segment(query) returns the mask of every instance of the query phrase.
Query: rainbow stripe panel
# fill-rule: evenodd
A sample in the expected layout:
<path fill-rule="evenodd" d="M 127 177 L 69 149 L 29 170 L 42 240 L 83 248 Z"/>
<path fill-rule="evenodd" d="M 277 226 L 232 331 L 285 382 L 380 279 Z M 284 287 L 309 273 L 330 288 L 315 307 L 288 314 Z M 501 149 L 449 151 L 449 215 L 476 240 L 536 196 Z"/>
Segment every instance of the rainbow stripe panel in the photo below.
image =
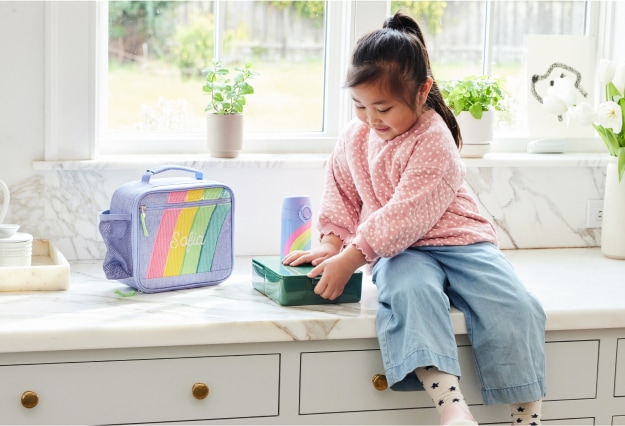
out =
<path fill-rule="evenodd" d="M 231 207 L 231 201 L 220 202 L 221 199 L 230 199 L 230 194 L 222 188 L 208 188 L 202 189 L 173 192 L 169 196 L 167 204 L 181 204 L 209 200 L 214 200 L 214 204 L 198 206 L 165 208 L 155 238 L 146 278 L 159 278 L 206 272 L 211 272 L 214 256 L 222 227 L 228 217 Z M 165 251 L 162 247 L 169 247 Z"/>

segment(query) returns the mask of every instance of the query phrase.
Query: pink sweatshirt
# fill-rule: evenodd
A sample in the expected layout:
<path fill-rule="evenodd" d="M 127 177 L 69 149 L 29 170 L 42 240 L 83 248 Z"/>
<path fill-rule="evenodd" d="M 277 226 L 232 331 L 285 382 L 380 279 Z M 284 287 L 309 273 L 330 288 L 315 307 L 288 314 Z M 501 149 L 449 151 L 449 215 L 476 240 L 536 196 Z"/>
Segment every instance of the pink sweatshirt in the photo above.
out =
<path fill-rule="evenodd" d="M 432 246 L 465 245 L 480 242 L 497 243 L 496 232 L 488 220 L 479 214 L 477 205 L 464 186 L 465 167 L 460 158 L 452 136 L 443 119 L 433 110 L 427 110 L 407 132 L 389 141 L 382 140 L 362 122 L 356 119 L 350 122 L 331 155 L 328 164 L 318 223 L 318 227 L 322 235 L 333 233 L 341 238 L 345 245 L 353 244 L 365 254 L 367 262 L 373 262 L 382 257 L 391 257 L 412 246 Z"/>

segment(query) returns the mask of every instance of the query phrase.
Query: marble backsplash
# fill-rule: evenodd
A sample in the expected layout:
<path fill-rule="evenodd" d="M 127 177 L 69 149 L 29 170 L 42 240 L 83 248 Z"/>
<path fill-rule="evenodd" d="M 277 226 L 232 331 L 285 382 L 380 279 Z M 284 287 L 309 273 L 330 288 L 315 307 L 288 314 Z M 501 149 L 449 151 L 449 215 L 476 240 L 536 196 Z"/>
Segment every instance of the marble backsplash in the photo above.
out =
<path fill-rule="evenodd" d="M 466 180 L 482 211 L 495 224 L 502 249 L 522 248 L 591 247 L 600 245 L 600 228 L 586 228 L 586 206 L 588 200 L 602 199 L 605 175 L 605 167 L 602 159 L 557 165 L 502 163 L 495 165 L 468 161 Z M 108 208 L 111 196 L 116 187 L 129 181 L 139 179 L 145 168 L 137 166 L 98 167 L 83 165 L 68 167 L 61 162 L 45 167 L 36 167 L 37 174 L 18 182 L 8 183 L 11 191 L 11 206 L 5 222 L 21 224 L 20 231 L 31 233 L 35 238 L 52 240 L 68 260 L 103 259 L 106 250 L 97 230 L 98 212 Z M 232 167 L 222 163 L 190 161 L 182 164 L 203 170 L 206 177 L 229 185 L 234 191 L 236 203 L 235 218 L 235 255 L 277 254 L 279 245 L 281 199 L 285 196 L 305 194 L 312 196 L 314 211 L 320 197 L 323 181 L 323 160 L 299 168 L 265 161 L 250 168 Z"/>

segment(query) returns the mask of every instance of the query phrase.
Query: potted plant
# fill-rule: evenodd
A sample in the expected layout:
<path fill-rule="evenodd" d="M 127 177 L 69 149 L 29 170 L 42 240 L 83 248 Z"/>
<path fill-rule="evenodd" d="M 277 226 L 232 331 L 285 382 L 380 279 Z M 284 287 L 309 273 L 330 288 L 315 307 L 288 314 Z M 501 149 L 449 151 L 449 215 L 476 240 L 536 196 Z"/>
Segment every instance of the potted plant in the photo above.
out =
<path fill-rule="evenodd" d="M 489 76 L 469 76 L 460 80 L 449 80 L 441 81 L 439 85 L 443 98 L 456 116 L 461 132 L 463 140 L 463 148 L 460 154 L 464 157 L 481 157 L 490 150 L 490 144 L 493 138 L 493 127 L 495 111 L 503 111 L 505 107 L 505 93 L 499 80 Z"/>
<path fill-rule="evenodd" d="M 249 84 L 248 80 L 255 77 L 258 73 L 251 71 L 252 63 L 246 63 L 244 67 L 235 67 L 233 75 L 229 69 L 222 66 L 219 60 L 214 59 L 211 66 L 201 71 L 207 75 L 202 90 L 211 97 L 205 109 L 207 113 L 207 141 L 210 154 L 215 157 L 224 158 L 233 158 L 237 157 L 242 147 L 243 135 L 243 111 L 246 104 L 246 96 L 254 93 L 254 88 Z"/>

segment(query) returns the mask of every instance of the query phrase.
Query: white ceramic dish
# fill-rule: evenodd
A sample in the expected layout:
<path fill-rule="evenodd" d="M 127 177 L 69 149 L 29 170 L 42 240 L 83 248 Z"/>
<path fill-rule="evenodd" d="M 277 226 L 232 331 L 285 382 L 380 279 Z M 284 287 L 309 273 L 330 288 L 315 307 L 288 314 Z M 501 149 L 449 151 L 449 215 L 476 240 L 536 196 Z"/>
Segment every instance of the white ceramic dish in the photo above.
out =
<path fill-rule="evenodd" d="M 13 224 L 0 224 L 0 239 L 3 239 L 12 237 L 18 230 L 20 226 L 21 225 Z"/>

